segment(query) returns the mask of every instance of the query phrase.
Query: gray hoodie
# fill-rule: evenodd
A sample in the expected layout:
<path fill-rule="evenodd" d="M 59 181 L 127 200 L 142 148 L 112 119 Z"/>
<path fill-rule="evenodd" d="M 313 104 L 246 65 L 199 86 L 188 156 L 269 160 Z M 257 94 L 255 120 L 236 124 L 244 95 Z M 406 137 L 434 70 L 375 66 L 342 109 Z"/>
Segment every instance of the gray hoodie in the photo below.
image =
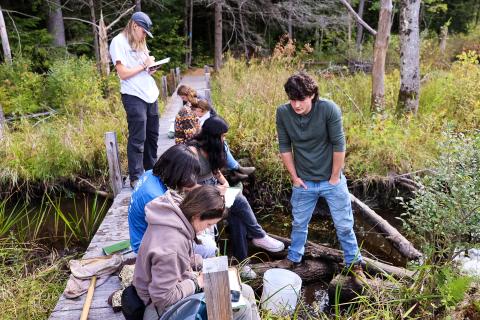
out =
<path fill-rule="evenodd" d="M 178 206 L 182 198 L 177 194 L 169 190 L 163 195 L 154 199 L 145 207 L 146 219 L 148 226 L 142 240 L 136 261 L 133 282 L 139 296 L 146 304 L 151 300 L 161 314 L 167 307 L 188 296 L 194 294 L 195 286 L 193 280 L 194 276 L 191 266 L 191 258 L 193 254 L 193 244 L 195 233 L 192 226 L 183 214 Z"/>

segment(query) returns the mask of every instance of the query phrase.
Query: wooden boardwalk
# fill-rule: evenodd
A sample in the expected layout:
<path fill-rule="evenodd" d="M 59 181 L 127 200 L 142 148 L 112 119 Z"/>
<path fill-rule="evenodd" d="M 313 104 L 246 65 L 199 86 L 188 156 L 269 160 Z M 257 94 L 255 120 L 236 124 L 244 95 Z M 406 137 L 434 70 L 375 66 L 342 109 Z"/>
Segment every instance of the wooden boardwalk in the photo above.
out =
<path fill-rule="evenodd" d="M 131 189 L 125 185 L 120 193 L 116 196 L 112 205 L 85 253 L 84 258 L 89 258 L 103 255 L 101 248 L 129 238 L 127 215 L 128 207 L 130 201 Z M 107 302 L 108 297 L 115 291 L 121 288 L 120 281 L 117 276 L 111 276 L 105 283 L 95 289 L 92 303 L 90 310 L 88 319 L 100 319 L 102 320 L 119 319 L 125 320 L 121 312 L 115 314 Z M 174 140 L 167 137 L 167 133 L 171 123 L 182 105 L 180 98 L 174 93 L 169 100 L 165 111 L 162 115 L 160 121 L 160 133 L 158 145 L 158 156 L 174 144 Z M 55 320 L 60 319 L 79 319 L 85 300 L 86 294 L 74 299 L 66 299 L 62 294 L 58 302 L 49 319 Z M 201 92 L 205 89 L 206 84 L 204 76 L 185 76 L 180 83 L 189 85 Z"/>

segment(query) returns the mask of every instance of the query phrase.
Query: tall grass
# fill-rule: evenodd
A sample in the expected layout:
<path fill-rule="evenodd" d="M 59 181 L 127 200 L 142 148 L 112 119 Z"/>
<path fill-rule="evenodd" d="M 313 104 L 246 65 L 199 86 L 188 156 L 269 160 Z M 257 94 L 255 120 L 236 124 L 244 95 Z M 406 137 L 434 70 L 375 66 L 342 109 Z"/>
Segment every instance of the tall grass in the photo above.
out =
<path fill-rule="evenodd" d="M 4 111 L 23 114 L 38 109 L 37 105 L 55 109 L 59 113 L 42 120 L 21 120 L 10 125 L 0 146 L 0 185 L 3 190 L 14 190 L 18 188 L 30 190 L 32 186 L 51 186 L 56 183 L 80 176 L 98 180 L 101 184 L 105 184 L 108 172 L 104 141 L 105 132 L 114 130 L 117 134 L 122 168 L 126 173 L 126 141 L 128 133 L 125 112 L 120 100 L 119 80 L 113 72 L 106 80 L 98 74 L 94 62 L 81 58 L 68 58 L 68 59 L 56 61 L 46 75 L 31 74 L 36 80 L 28 84 L 35 88 L 34 100 L 22 84 L 25 80 L 24 74 L 29 73 L 28 66 L 18 67 L 0 66 L 7 71 L 8 81 L 0 82 L 0 97 L 6 99 L 1 103 L 8 107 Z M 159 101 L 160 109 L 164 109 L 163 102 Z M 12 91 L 11 86 L 14 86 L 16 91 Z M 23 103 L 16 102 L 19 98 Z"/>

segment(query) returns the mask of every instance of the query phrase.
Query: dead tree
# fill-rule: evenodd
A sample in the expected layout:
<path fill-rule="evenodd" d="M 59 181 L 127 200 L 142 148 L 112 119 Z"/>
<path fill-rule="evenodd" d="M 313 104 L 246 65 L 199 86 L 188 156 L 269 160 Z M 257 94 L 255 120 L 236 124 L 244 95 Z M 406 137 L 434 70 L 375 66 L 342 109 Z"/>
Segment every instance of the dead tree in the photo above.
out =
<path fill-rule="evenodd" d="M 223 30 L 222 19 L 222 12 L 223 0 L 217 0 L 214 5 L 215 11 L 215 41 L 214 48 L 215 46 L 214 55 L 214 67 L 216 71 L 219 71 L 222 66 L 222 50 L 223 46 L 222 37 Z"/>
<path fill-rule="evenodd" d="M 57 47 L 66 47 L 65 32 L 62 10 L 61 0 L 49 0 L 46 2 L 48 11 L 48 32 L 52 35 L 53 39 L 53 45 Z"/>
<path fill-rule="evenodd" d="M 141 0 L 137 0 L 133 1 L 135 2 L 135 10 L 136 12 L 141 11 Z"/>
<path fill-rule="evenodd" d="M 363 25 L 357 22 L 357 26 L 356 43 L 356 47 L 357 51 L 360 51 L 361 50 L 363 34 Z M 357 13 L 360 18 L 363 19 L 363 15 L 364 9 L 365 0 L 360 0 Z"/>
<path fill-rule="evenodd" d="M 385 68 L 385 63 L 390 33 L 391 24 L 392 0 L 381 0 L 381 6 L 380 10 L 377 35 L 376 34 L 375 40 L 373 61 L 372 74 L 372 86 L 371 107 L 373 111 L 383 111 L 385 107 L 385 90 L 384 86 Z"/>
<path fill-rule="evenodd" d="M 5 61 L 8 65 L 12 63 L 12 59 L 8 36 L 2 10 L 0 5 L 0 34 Z"/>
<path fill-rule="evenodd" d="M 410 113 L 416 114 L 418 109 L 420 90 L 420 49 L 419 26 L 419 16 L 421 0 L 400 0 L 400 60 L 400 88 L 398 100 L 397 110 L 399 114 Z"/>
<path fill-rule="evenodd" d="M 98 30 L 96 26 L 97 25 L 96 18 L 95 8 L 95 4 L 94 0 L 89 0 L 89 4 L 88 5 L 90 9 L 90 17 L 92 25 L 91 24 L 92 31 L 94 38 L 94 50 L 96 61 L 98 71 L 101 71 L 100 57 L 99 52 Z"/>

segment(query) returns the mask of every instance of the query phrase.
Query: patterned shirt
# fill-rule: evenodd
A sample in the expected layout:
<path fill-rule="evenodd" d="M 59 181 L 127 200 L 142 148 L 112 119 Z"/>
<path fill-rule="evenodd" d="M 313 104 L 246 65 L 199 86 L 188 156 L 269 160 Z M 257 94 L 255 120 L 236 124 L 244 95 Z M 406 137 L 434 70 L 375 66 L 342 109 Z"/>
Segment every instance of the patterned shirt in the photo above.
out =
<path fill-rule="evenodd" d="M 183 106 L 176 116 L 175 121 L 175 143 L 178 144 L 185 143 L 193 138 L 194 135 L 199 131 L 200 127 L 199 122 L 197 117 L 191 110 L 188 104 Z"/>

